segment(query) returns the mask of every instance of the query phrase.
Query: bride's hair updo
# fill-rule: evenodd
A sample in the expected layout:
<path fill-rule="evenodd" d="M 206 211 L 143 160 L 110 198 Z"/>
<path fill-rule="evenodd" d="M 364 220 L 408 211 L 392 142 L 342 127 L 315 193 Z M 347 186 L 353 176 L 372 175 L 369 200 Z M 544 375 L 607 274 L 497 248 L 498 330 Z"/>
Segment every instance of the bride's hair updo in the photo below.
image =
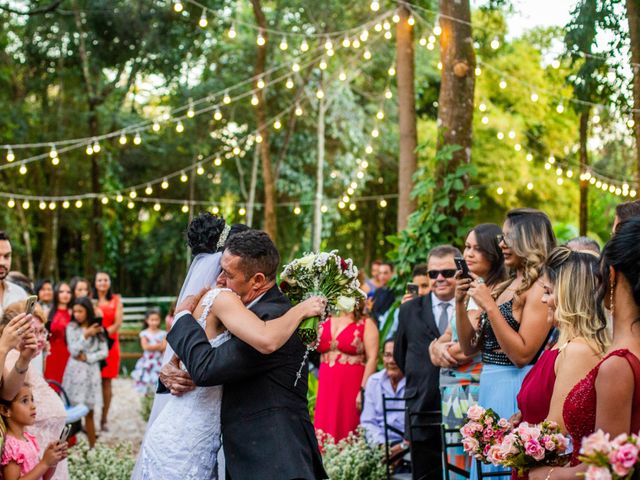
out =
<path fill-rule="evenodd" d="M 225 220 L 208 212 L 203 212 L 193 218 L 187 229 L 187 243 L 191 250 L 193 256 L 203 253 L 215 253 L 217 250 L 217 245 L 225 226 Z"/>

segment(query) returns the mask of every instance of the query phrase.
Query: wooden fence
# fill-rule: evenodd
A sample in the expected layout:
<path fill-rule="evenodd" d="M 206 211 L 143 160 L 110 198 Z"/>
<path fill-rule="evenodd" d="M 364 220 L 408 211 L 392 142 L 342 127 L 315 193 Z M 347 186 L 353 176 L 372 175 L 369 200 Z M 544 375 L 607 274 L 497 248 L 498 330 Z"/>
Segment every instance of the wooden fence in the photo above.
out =
<path fill-rule="evenodd" d="M 121 357 L 123 361 L 129 360 L 130 361 L 135 360 L 141 357 L 142 353 L 139 342 L 139 334 L 143 328 L 143 322 L 146 312 L 151 308 L 160 308 L 163 320 L 172 303 L 177 298 L 170 296 L 158 296 L 156 297 L 122 297 L 123 307 L 123 325 L 120 331 L 120 339 L 123 344 L 122 349 Z"/>

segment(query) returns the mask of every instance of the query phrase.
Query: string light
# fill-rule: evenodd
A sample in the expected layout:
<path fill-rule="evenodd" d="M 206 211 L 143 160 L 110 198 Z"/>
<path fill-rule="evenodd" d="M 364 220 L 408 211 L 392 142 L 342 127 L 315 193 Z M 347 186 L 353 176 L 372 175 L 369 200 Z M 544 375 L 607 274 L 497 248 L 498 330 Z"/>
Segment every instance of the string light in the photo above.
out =
<path fill-rule="evenodd" d="M 231 39 L 235 39 L 237 35 L 237 33 L 235 29 L 233 24 L 229 27 L 228 36 Z"/>
<path fill-rule="evenodd" d="M 433 33 L 437 36 L 438 36 L 442 33 L 442 29 L 441 29 L 440 25 L 436 25 L 433 30 Z"/>
<path fill-rule="evenodd" d="M 223 103 L 225 104 L 229 104 L 231 101 L 231 99 L 228 93 L 229 92 L 225 92 L 223 99 Z"/>
<path fill-rule="evenodd" d="M 325 59 L 322 59 L 319 65 L 319 67 L 321 70 L 325 70 L 327 67 L 327 63 Z"/>
<path fill-rule="evenodd" d="M 298 63 L 294 63 L 292 66 L 292 71 L 296 73 L 300 71 L 300 65 Z"/>
<path fill-rule="evenodd" d="M 292 79 L 290 78 L 288 78 L 285 84 L 285 85 L 287 89 L 292 89 L 294 87 L 294 83 Z"/>
<path fill-rule="evenodd" d="M 384 119 L 384 112 L 381 110 L 379 110 L 376 115 L 376 117 L 379 121 L 380 120 Z"/>
<path fill-rule="evenodd" d="M 425 37 L 421 37 L 419 40 L 419 44 L 422 46 L 426 46 L 427 45 L 427 41 Z"/>
<path fill-rule="evenodd" d="M 187 213 L 189 212 L 189 208 L 188 204 L 185 203 L 181 208 L 181 210 L 183 213 Z"/>
<path fill-rule="evenodd" d="M 389 77 L 390 76 L 395 76 L 396 72 L 396 71 L 395 67 L 391 66 L 388 70 Z"/>
<path fill-rule="evenodd" d="M 246 214 L 246 209 L 243 207 L 242 207 L 238 210 L 238 214 L 241 216 L 247 215 Z"/>
<path fill-rule="evenodd" d="M 264 46 L 266 42 L 266 40 L 262 33 L 263 32 L 260 32 L 257 37 L 256 40 L 256 44 L 259 46 Z"/>
<path fill-rule="evenodd" d="M 282 51 L 286 51 L 288 48 L 288 44 L 286 38 L 287 37 L 283 37 L 280 42 L 279 47 Z"/>
<path fill-rule="evenodd" d="M 480 67 L 476 67 L 475 70 L 475 74 L 476 76 L 480 76 L 482 72 L 482 71 Z"/>
<path fill-rule="evenodd" d="M 384 37 L 386 40 L 390 40 L 392 38 L 392 34 L 391 31 L 387 31 L 384 33 Z"/>
<path fill-rule="evenodd" d="M 8 202 L 7 203 L 8 207 L 10 208 L 14 208 L 15 206 L 15 200 L 14 202 L 13 198 L 10 198 Z"/>
<path fill-rule="evenodd" d="M 175 0 L 174 3 L 173 7 L 175 12 L 180 13 L 183 11 L 184 7 L 180 0 Z"/>
<path fill-rule="evenodd" d="M 391 90 L 388 87 L 385 91 L 385 98 L 387 99 L 391 99 L 393 95 Z"/>
<path fill-rule="evenodd" d="M 397 24 L 400 20 L 400 16 L 396 13 L 392 16 L 392 21 Z"/>
<path fill-rule="evenodd" d="M 265 83 L 263 79 L 262 78 L 258 80 L 256 85 L 258 89 L 263 89 L 265 87 Z"/>
<path fill-rule="evenodd" d="M 15 159 L 15 155 L 11 148 L 9 148 L 7 153 L 6 158 L 9 163 L 13 162 Z"/>
<path fill-rule="evenodd" d="M 342 46 L 345 48 L 346 48 L 350 47 L 351 43 L 349 37 L 347 36 L 345 36 L 342 42 Z"/>
<path fill-rule="evenodd" d="M 325 50 L 333 50 L 333 44 L 330 38 L 331 37 L 327 37 L 325 42 L 324 45 Z"/>
<path fill-rule="evenodd" d="M 373 12 L 377 12 L 380 8 L 380 5 L 378 1 L 377 0 L 373 0 L 370 4 L 370 8 Z"/>
<path fill-rule="evenodd" d="M 562 103 L 559 103 L 556 108 L 557 113 L 563 113 L 564 111 L 564 107 Z"/>
<path fill-rule="evenodd" d="M 341 71 L 339 75 L 339 80 L 342 81 L 346 81 L 347 77 L 346 73 L 343 71 Z"/>
<path fill-rule="evenodd" d="M 303 52 L 305 52 L 309 50 L 309 46 L 306 40 L 303 39 L 303 40 L 300 46 L 300 50 Z"/>
<path fill-rule="evenodd" d="M 68 209 L 70 206 L 70 202 L 68 200 L 64 200 L 66 201 L 63 201 L 62 205 L 63 209 Z"/>
<path fill-rule="evenodd" d="M 381 199 L 379 202 L 379 206 L 382 208 L 386 208 L 388 204 L 386 200 L 385 199 Z"/>
<path fill-rule="evenodd" d="M 369 33 L 366 29 L 362 31 L 360 35 L 360 39 L 362 42 L 366 42 L 367 41 L 369 37 Z"/>
<path fill-rule="evenodd" d="M 275 120 L 273 126 L 275 130 L 279 130 L 282 126 L 280 120 Z"/>
<path fill-rule="evenodd" d="M 22 208 L 25 210 L 28 210 L 30 208 L 30 204 L 28 200 L 24 200 L 22 204 Z"/>
<path fill-rule="evenodd" d="M 497 194 L 499 195 L 503 195 L 504 191 L 503 187 L 498 187 L 496 191 Z"/>
<path fill-rule="evenodd" d="M 76 208 L 80 208 L 84 205 L 83 204 L 82 200 L 76 200 L 75 204 L 74 204 Z"/>
<path fill-rule="evenodd" d="M 530 98 L 532 102 L 536 102 L 540 99 L 539 98 L 538 94 L 534 92 L 533 94 L 532 92 Z"/>
<path fill-rule="evenodd" d="M 130 194 L 129 192 L 129 196 L 131 199 L 135 199 L 137 196 L 137 192 L 135 190 L 131 190 Z"/>
<path fill-rule="evenodd" d="M 119 142 L 121 145 L 125 145 L 127 142 L 127 138 L 124 132 L 122 132 L 119 138 Z"/>
<path fill-rule="evenodd" d="M 218 107 L 215 111 L 213 117 L 215 121 L 220 121 L 223 117 L 221 112 Z"/>
<path fill-rule="evenodd" d="M 104 196 L 101 198 L 101 202 L 103 205 L 107 205 L 109 201 L 108 197 Z"/>
<path fill-rule="evenodd" d="M 301 116 L 303 113 L 303 111 L 300 105 L 296 105 L 295 112 L 294 112 L 296 116 Z"/>
<path fill-rule="evenodd" d="M 507 87 L 507 83 L 504 79 L 500 81 L 499 85 L 500 89 L 505 89 Z"/>
<path fill-rule="evenodd" d="M 152 129 L 154 132 L 158 132 L 160 129 L 160 125 L 156 120 L 153 124 Z"/>
<path fill-rule="evenodd" d="M 184 130 L 184 126 L 180 120 L 176 123 L 176 125 L 175 129 L 177 133 L 182 133 Z"/>
<path fill-rule="evenodd" d="M 40 201 L 39 206 L 39 207 L 41 210 L 45 210 L 47 207 L 47 206 L 46 202 L 42 201 Z"/>
<path fill-rule="evenodd" d="M 214 161 L 214 166 L 218 167 L 222 165 L 222 159 L 220 157 L 216 157 Z"/>
<path fill-rule="evenodd" d="M 412 14 L 408 19 L 407 21 L 408 25 L 413 26 L 415 25 L 415 19 Z"/>
<path fill-rule="evenodd" d="M 386 31 L 390 30 L 391 26 L 389 22 L 387 21 L 386 20 L 383 24 L 383 29 Z"/>
<path fill-rule="evenodd" d="M 167 190 L 169 186 L 169 184 L 166 178 L 162 181 L 161 186 L 161 188 Z"/>
<path fill-rule="evenodd" d="M 527 189 L 529 190 L 533 190 L 534 186 L 535 185 L 531 182 L 528 182 L 527 185 Z"/>
<path fill-rule="evenodd" d="M 197 175 L 203 175 L 205 173 L 205 169 L 201 166 L 198 166 L 196 170 Z"/>
<path fill-rule="evenodd" d="M 151 195 L 153 193 L 153 189 L 151 185 L 147 185 L 145 189 L 145 194 L 147 195 Z"/>
<path fill-rule="evenodd" d="M 500 46 L 500 43 L 498 39 L 496 38 L 495 38 L 491 41 L 490 46 L 493 50 L 497 50 Z"/>
<path fill-rule="evenodd" d="M 257 106 L 259 104 L 259 100 L 256 94 L 253 94 L 251 99 L 251 103 L 253 106 Z"/>
<path fill-rule="evenodd" d="M 328 209 L 329 208 L 325 205 L 322 205 L 321 208 L 321 212 L 323 213 L 327 213 Z"/>
<path fill-rule="evenodd" d="M 193 118 L 195 115 L 195 113 L 192 105 L 189 105 L 189 107 L 187 113 L 187 117 L 189 118 Z"/>
<path fill-rule="evenodd" d="M 28 170 L 26 166 L 25 165 L 21 165 L 19 169 L 19 173 L 22 175 L 24 175 L 26 174 Z"/>
<path fill-rule="evenodd" d="M 317 92 L 316 93 L 316 97 L 319 99 L 323 99 L 325 95 L 323 90 L 321 89 L 323 88 L 318 88 Z"/>
<path fill-rule="evenodd" d="M 188 181 L 188 177 L 185 172 L 182 172 L 181 176 L 180 177 L 180 181 L 184 183 Z"/>
<path fill-rule="evenodd" d="M 135 145 L 139 145 L 142 143 L 142 139 L 139 133 L 136 133 L 134 137 L 133 142 Z"/>
<path fill-rule="evenodd" d="M 161 205 L 159 203 L 155 203 L 153 207 L 153 210 L 157 212 L 161 210 Z"/>
<path fill-rule="evenodd" d="M 124 197 L 120 194 L 118 193 L 116 196 L 116 202 L 121 203 L 124 199 Z"/>
<path fill-rule="evenodd" d="M 352 47 L 355 49 L 359 48 L 360 46 L 360 41 L 356 38 L 355 38 L 352 43 Z"/>
<path fill-rule="evenodd" d="M 49 155 L 51 159 L 54 159 L 58 157 L 58 154 L 55 145 L 52 145 L 51 148 Z"/>
<path fill-rule="evenodd" d="M 203 28 L 207 27 L 208 23 L 205 10 L 203 9 L 201 16 L 199 20 L 199 25 L 202 29 Z"/>
<path fill-rule="evenodd" d="M 128 201 L 127 206 L 128 209 L 133 209 L 135 205 L 133 201 Z"/>

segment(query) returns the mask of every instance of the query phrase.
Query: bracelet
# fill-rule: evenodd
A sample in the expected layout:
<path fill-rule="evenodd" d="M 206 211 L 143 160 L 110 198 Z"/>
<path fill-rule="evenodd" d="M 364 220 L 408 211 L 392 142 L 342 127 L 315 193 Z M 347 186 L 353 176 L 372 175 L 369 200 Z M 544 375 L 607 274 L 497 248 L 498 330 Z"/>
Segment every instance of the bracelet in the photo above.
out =
<path fill-rule="evenodd" d="M 21 375 L 24 375 L 27 371 L 29 367 L 29 365 L 23 369 L 20 369 L 17 364 L 17 361 L 14 365 L 14 368 L 17 373 Z"/>
<path fill-rule="evenodd" d="M 555 467 L 551 468 L 546 477 L 545 480 L 550 480 L 552 474 L 555 469 Z"/>

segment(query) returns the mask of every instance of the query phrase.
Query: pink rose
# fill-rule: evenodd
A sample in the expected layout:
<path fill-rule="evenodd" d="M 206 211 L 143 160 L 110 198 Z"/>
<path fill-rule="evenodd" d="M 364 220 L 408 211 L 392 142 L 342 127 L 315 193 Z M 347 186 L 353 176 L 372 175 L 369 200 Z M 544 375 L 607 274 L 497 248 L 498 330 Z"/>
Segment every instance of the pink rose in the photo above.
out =
<path fill-rule="evenodd" d="M 538 439 L 541 433 L 540 429 L 536 426 L 532 426 L 525 422 L 523 422 L 517 427 L 516 432 L 521 439 L 523 443 L 525 443 L 532 439 Z"/>
<path fill-rule="evenodd" d="M 476 439 L 471 437 L 467 437 L 462 440 L 463 448 L 465 452 L 470 453 L 476 453 L 479 447 L 479 443 Z"/>
<path fill-rule="evenodd" d="M 601 452 L 607 454 L 611 451 L 610 440 L 609 434 L 604 433 L 602 430 L 599 430 L 594 433 L 583 439 L 581 447 L 580 454 L 588 456 L 592 455 L 597 452 Z"/>
<path fill-rule="evenodd" d="M 487 441 L 491 441 L 494 437 L 495 431 L 492 427 L 488 427 L 484 429 L 483 434 L 483 440 L 489 442 Z"/>
<path fill-rule="evenodd" d="M 478 405 L 473 405 L 468 409 L 467 413 L 467 417 L 472 420 L 476 420 L 474 421 L 480 420 L 481 416 L 485 413 L 485 409 L 481 407 Z"/>
<path fill-rule="evenodd" d="M 493 445 L 489 450 L 488 454 L 487 456 L 489 461 L 495 465 L 500 465 L 504 458 L 503 459 L 502 451 L 499 445 Z"/>
<path fill-rule="evenodd" d="M 513 434 L 507 434 L 504 438 L 500 444 L 500 447 L 502 451 L 503 457 L 510 455 L 514 455 L 518 453 L 518 448 L 516 447 L 517 441 L 517 437 Z"/>
<path fill-rule="evenodd" d="M 494 420 L 492 416 L 487 415 L 485 418 L 484 423 L 487 425 L 492 425 L 494 422 Z"/>
<path fill-rule="evenodd" d="M 622 434 L 620 434 L 611 441 L 611 447 L 614 449 L 619 447 L 629 442 L 629 437 L 630 436 L 625 433 Z"/>
<path fill-rule="evenodd" d="M 601 467 L 597 467 L 592 465 L 588 467 L 588 469 L 585 475 L 585 480 L 612 480 L 611 474 L 607 468 Z"/>
<path fill-rule="evenodd" d="M 628 443 L 623 445 L 618 449 L 610 452 L 609 457 L 614 471 L 617 475 L 625 477 L 634 466 L 638 460 L 638 447 Z"/>
<path fill-rule="evenodd" d="M 525 453 L 530 456 L 536 460 L 540 461 L 540 460 L 544 459 L 545 455 L 545 450 L 536 439 L 529 439 L 525 444 Z"/>
<path fill-rule="evenodd" d="M 556 448 L 556 444 L 550 437 L 546 436 L 543 439 L 543 444 L 545 449 L 551 452 L 555 450 Z"/>
<path fill-rule="evenodd" d="M 498 426 L 503 429 L 506 429 L 511 426 L 508 420 L 504 418 L 501 418 L 498 422 Z"/>
<path fill-rule="evenodd" d="M 557 447 L 556 447 L 559 453 L 563 453 L 568 449 L 569 445 L 569 439 L 563 435 L 561 434 L 555 434 L 553 436 L 552 434 L 553 441 L 556 443 Z"/>

